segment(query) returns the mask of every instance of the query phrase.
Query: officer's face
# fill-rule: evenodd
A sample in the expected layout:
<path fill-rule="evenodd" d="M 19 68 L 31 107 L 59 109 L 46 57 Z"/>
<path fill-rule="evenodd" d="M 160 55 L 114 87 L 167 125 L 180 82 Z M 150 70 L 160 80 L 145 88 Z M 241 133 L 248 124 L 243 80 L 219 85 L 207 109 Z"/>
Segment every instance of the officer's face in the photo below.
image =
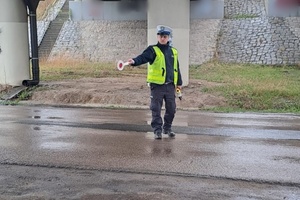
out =
<path fill-rule="evenodd" d="M 159 43 L 164 45 L 167 44 L 168 40 L 169 40 L 169 36 L 167 35 L 157 35 L 158 41 Z"/>

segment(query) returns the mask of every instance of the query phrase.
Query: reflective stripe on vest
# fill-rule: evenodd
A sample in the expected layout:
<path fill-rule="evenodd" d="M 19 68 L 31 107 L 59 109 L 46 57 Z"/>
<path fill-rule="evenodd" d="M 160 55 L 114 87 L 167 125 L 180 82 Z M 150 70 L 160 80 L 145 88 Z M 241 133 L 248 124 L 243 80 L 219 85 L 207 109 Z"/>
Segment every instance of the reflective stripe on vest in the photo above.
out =
<path fill-rule="evenodd" d="M 147 82 L 150 83 L 163 84 L 165 83 L 166 75 L 166 68 L 165 57 L 163 53 L 157 46 L 153 46 L 153 48 L 156 54 L 156 57 L 152 65 L 148 65 Z M 177 84 L 178 76 L 178 65 L 177 61 L 178 55 L 177 51 L 175 48 L 171 48 L 173 53 L 174 59 L 174 67 L 173 65 L 174 71 L 174 82 L 175 86 Z"/>

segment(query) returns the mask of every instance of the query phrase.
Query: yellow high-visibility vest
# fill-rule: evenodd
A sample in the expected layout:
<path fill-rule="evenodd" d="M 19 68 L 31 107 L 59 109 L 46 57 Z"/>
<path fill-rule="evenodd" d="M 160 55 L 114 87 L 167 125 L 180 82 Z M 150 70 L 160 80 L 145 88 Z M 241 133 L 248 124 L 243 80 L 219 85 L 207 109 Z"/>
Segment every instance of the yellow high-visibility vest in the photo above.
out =
<path fill-rule="evenodd" d="M 153 46 L 153 48 L 156 54 L 156 57 L 153 63 L 148 65 L 147 80 L 148 83 L 164 84 L 165 83 L 166 75 L 166 68 L 165 57 L 163 53 L 157 46 Z M 177 64 L 178 58 L 178 53 L 176 49 L 172 47 L 172 50 L 174 58 L 174 67 L 173 65 L 174 71 L 174 82 L 175 86 L 177 84 L 178 76 L 178 62 Z"/>

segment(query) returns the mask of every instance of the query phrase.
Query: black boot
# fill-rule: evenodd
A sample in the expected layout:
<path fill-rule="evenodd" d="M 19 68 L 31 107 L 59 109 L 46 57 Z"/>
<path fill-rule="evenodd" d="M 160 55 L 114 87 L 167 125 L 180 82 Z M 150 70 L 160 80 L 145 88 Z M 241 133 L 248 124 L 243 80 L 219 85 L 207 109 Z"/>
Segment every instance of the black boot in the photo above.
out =
<path fill-rule="evenodd" d="M 164 134 L 168 134 L 169 137 L 175 137 L 175 133 L 170 129 L 166 129 L 168 130 L 164 130 Z"/>
<path fill-rule="evenodd" d="M 157 139 L 162 139 L 162 136 L 161 131 L 155 131 L 154 134 L 154 138 Z"/>

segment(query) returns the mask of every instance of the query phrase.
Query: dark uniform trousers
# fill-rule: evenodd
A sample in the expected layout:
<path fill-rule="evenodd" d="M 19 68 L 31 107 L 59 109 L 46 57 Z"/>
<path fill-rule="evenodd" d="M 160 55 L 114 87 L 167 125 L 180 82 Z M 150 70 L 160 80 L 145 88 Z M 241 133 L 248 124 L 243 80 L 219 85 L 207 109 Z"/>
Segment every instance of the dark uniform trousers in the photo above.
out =
<path fill-rule="evenodd" d="M 162 127 L 165 130 L 171 129 L 172 124 L 175 114 L 176 110 L 175 93 L 175 86 L 172 82 L 167 84 L 160 85 L 154 84 L 150 84 L 151 92 L 151 100 L 150 109 L 152 112 L 152 118 L 151 125 L 155 133 L 157 131 L 162 131 Z M 163 101 L 165 101 L 165 106 L 164 123 L 162 120 L 161 114 L 161 110 L 163 105 Z"/>

